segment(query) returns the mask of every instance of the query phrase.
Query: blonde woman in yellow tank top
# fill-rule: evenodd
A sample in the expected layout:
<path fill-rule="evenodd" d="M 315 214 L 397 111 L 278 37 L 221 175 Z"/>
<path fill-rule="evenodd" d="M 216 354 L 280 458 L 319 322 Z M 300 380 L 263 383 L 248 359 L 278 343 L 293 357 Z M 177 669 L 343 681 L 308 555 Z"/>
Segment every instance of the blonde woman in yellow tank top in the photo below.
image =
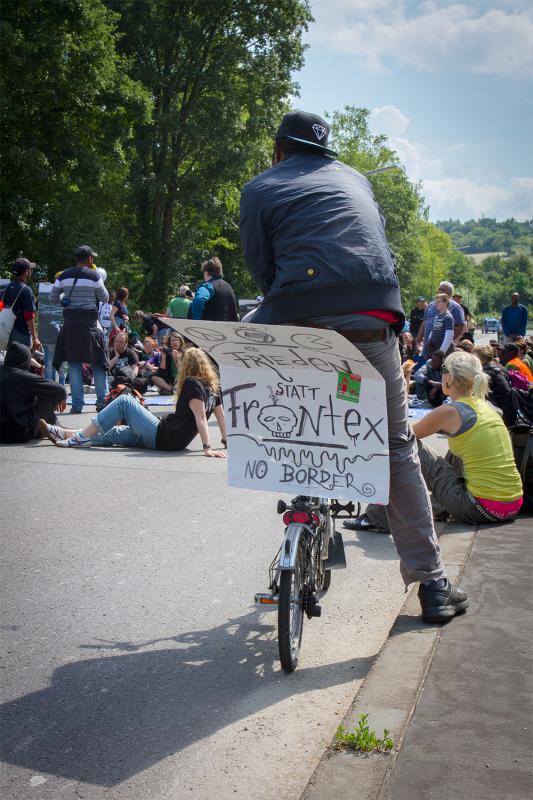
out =
<path fill-rule="evenodd" d="M 432 503 L 436 514 L 448 514 L 461 521 L 472 524 L 503 522 L 511 521 L 519 513 L 522 503 L 522 483 L 515 464 L 510 436 L 499 414 L 485 399 L 488 388 L 488 379 L 477 356 L 457 350 L 446 358 L 442 372 L 442 390 L 450 401 L 432 411 L 412 426 L 417 440 L 423 476 L 432 495 Z M 366 509 L 366 524 L 359 527 L 388 531 L 386 517 L 381 507 L 372 505 Z M 449 452 L 444 459 L 420 440 L 439 432 L 448 435 Z"/>

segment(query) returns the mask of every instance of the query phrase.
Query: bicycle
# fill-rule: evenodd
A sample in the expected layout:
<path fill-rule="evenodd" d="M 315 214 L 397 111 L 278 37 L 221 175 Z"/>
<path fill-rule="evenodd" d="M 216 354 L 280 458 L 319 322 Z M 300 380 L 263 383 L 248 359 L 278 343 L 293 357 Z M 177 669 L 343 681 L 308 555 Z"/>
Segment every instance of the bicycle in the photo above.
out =
<path fill-rule="evenodd" d="M 355 509 L 353 502 L 342 505 L 336 500 L 318 497 L 297 496 L 288 506 L 283 500 L 278 501 L 277 512 L 282 515 L 285 528 L 283 541 L 269 568 L 269 591 L 256 593 L 255 602 L 260 608 L 277 607 L 278 615 L 278 641 L 280 662 L 284 671 L 289 673 L 295 670 L 298 663 L 303 631 L 304 615 L 309 619 L 321 616 L 320 600 L 330 588 L 332 570 L 347 567 L 341 532 L 335 531 L 334 520 L 341 516 L 353 517 Z M 356 515 L 360 513 L 359 503 Z"/>

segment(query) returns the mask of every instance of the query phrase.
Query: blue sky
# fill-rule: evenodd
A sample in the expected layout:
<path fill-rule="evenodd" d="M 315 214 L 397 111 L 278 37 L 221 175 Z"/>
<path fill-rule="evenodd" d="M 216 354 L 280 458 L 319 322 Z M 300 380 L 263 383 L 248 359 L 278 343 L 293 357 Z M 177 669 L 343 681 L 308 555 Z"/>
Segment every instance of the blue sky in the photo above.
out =
<path fill-rule="evenodd" d="M 463 3 L 386 0 L 310 0 L 314 18 L 306 37 L 309 47 L 304 68 L 294 76 L 300 86 L 300 97 L 294 101 L 295 107 L 320 113 L 337 111 L 348 105 L 370 108 L 373 133 L 386 133 L 391 146 L 398 152 L 412 180 L 421 180 L 431 219 L 494 217 L 501 220 L 513 216 L 518 220 L 533 219 L 533 2 L 529 0 L 496 0 L 492 3 L 479 0 Z"/>

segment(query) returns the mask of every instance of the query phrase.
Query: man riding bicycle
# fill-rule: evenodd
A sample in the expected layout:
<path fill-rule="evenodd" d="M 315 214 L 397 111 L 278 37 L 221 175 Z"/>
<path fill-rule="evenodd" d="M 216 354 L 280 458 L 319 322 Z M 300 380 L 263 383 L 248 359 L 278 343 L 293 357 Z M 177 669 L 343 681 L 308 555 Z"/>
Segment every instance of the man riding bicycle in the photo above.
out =
<path fill-rule="evenodd" d="M 423 618 L 429 622 L 446 621 L 468 606 L 466 594 L 448 581 L 434 528 L 429 496 L 421 472 L 415 437 L 410 427 L 397 339 L 405 320 L 393 255 L 386 240 L 384 219 L 367 178 L 336 159 L 336 153 L 327 147 L 330 125 L 316 114 L 297 111 L 285 114 L 276 135 L 271 167 L 244 186 L 241 198 L 241 238 L 248 267 L 265 298 L 253 316 L 254 323 L 299 325 L 336 330 L 353 343 L 386 380 L 390 459 L 390 499 L 386 509 L 390 530 L 400 557 L 400 568 L 405 585 L 420 581 L 419 594 Z"/>

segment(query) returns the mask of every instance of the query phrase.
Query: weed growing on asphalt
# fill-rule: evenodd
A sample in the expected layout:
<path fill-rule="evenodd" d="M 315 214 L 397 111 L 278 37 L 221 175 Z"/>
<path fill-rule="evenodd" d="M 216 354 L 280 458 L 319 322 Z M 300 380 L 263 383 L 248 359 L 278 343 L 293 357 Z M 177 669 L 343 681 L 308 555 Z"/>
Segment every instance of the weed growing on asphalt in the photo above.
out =
<path fill-rule="evenodd" d="M 335 736 L 336 743 L 361 753 L 384 752 L 388 752 L 393 748 L 394 743 L 388 730 L 384 728 L 383 737 L 379 738 L 374 731 L 369 728 L 368 721 L 368 714 L 360 714 L 360 716 L 356 727 L 353 732 L 349 732 L 342 724 L 338 726 Z"/>

